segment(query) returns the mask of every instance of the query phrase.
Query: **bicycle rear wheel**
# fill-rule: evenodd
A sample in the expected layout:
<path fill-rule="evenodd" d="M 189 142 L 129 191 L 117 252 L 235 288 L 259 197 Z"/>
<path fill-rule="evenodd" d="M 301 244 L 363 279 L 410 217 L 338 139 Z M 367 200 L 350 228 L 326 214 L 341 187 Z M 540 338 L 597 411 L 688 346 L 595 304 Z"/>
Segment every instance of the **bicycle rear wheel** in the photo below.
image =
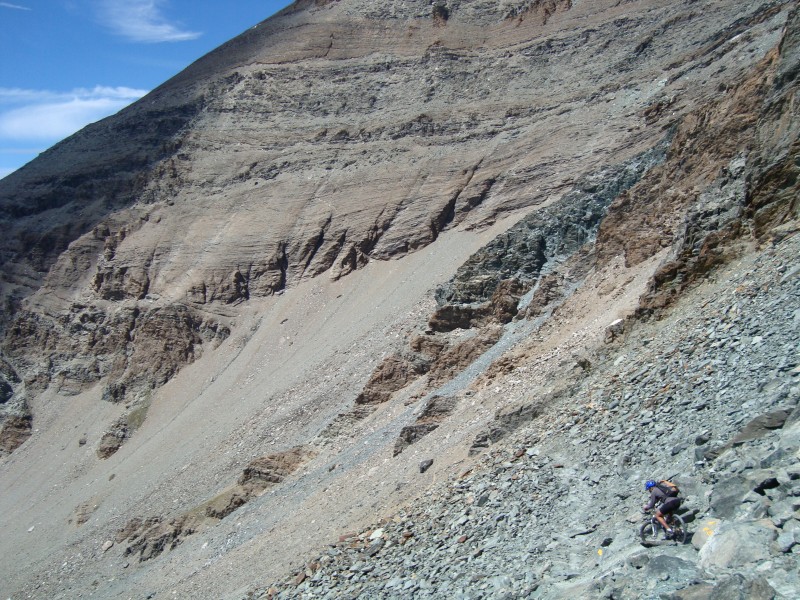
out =
<path fill-rule="evenodd" d="M 680 544 L 684 544 L 687 536 L 685 524 L 682 518 L 678 514 L 673 514 L 670 521 L 670 526 L 673 530 L 672 539 Z"/>
<path fill-rule="evenodd" d="M 643 524 L 640 529 L 640 537 L 643 543 L 651 543 L 659 541 L 659 537 L 663 529 L 656 522 L 650 521 Z"/>

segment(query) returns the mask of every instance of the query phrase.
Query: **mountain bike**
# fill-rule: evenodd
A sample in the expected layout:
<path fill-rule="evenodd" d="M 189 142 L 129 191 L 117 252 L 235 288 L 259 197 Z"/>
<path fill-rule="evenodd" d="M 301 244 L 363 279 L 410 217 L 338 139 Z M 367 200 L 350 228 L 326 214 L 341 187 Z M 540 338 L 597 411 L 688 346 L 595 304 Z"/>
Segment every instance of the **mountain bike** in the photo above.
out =
<path fill-rule="evenodd" d="M 665 540 L 670 540 L 680 544 L 684 543 L 687 535 L 684 520 L 678 515 L 673 513 L 665 517 L 667 524 L 673 531 L 672 535 L 667 537 L 664 534 L 666 533 L 656 518 L 654 512 L 645 516 L 645 521 L 641 526 L 639 531 L 642 542 L 648 544 L 660 543 Z"/>

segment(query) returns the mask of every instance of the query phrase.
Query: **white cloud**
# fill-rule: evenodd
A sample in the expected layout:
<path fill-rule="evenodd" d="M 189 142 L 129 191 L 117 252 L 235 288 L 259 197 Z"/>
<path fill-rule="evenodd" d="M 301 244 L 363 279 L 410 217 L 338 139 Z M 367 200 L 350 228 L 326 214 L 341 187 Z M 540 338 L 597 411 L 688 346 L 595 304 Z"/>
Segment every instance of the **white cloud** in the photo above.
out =
<path fill-rule="evenodd" d="M 13 4 L 5 2 L 0 2 L 0 7 L 12 9 L 28 11 L 32 10 L 33 9 L 27 7 Z"/>
<path fill-rule="evenodd" d="M 188 41 L 200 37 L 203 33 L 184 30 L 176 23 L 170 23 L 162 13 L 160 7 L 164 4 L 163 0 L 101 0 L 99 6 L 101 19 L 106 26 L 116 33 L 132 41 L 150 43 Z"/>
<path fill-rule="evenodd" d="M 147 91 L 123 87 L 108 87 L 98 86 L 93 89 L 77 89 L 67 93 L 62 93 L 45 90 L 31 90 L 12 88 L 0 88 L 0 140 L 55 142 L 77 131 L 88 124 L 115 113 L 147 93 Z"/>

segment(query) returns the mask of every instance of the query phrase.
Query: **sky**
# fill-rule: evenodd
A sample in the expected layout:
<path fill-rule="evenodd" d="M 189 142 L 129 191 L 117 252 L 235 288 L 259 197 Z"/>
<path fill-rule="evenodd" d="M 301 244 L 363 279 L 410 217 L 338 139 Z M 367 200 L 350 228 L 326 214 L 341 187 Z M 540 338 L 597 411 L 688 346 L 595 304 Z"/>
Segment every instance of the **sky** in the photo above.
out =
<path fill-rule="evenodd" d="M 31 160 L 44 150 L 90 123 L 115 113 L 179 72 L 195 60 L 290 4 L 288 0 L 0 0 L 0 179 Z"/>

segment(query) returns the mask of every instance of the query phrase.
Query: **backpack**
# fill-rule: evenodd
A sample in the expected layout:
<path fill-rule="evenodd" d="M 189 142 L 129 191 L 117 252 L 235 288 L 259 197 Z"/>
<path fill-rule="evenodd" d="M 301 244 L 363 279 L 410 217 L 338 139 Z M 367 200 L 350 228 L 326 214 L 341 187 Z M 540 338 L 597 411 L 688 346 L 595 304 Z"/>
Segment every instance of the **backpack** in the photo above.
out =
<path fill-rule="evenodd" d="M 674 483 L 670 481 L 666 480 L 660 480 L 657 485 L 667 496 L 673 497 L 677 497 L 680 493 L 678 486 Z"/>

